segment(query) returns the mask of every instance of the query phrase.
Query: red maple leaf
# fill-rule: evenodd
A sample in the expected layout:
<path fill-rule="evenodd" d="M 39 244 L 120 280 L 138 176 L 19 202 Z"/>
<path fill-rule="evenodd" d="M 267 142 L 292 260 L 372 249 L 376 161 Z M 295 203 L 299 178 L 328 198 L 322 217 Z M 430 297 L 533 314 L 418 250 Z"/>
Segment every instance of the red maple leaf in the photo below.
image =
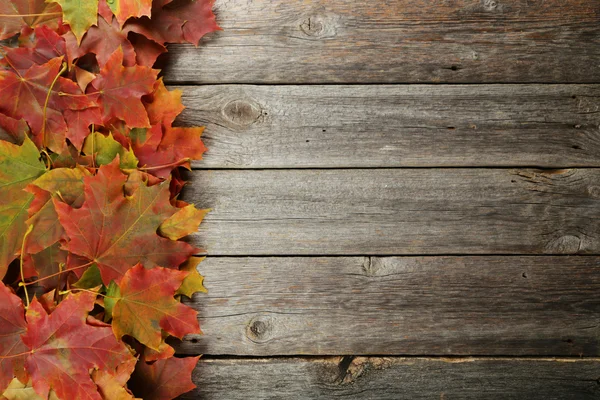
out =
<path fill-rule="evenodd" d="M 149 270 L 139 264 L 127 271 L 117 286 L 112 285 L 107 295 L 112 295 L 114 304 L 111 311 L 113 318 L 113 330 L 117 338 L 130 335 L 154 350 L 159 350 L 163 340 L 161 330 L 181 339 L 187 334 L 200 333 L 200 329 L 197 318 L 197 312 L 174 298 L 176 292 L 181 286 L 188 273 L 187 272 L 157 267 Z"/>
<path fill-rule="evenodd" d="M 47 147 L 54 151 L 60 152 L 64 148 L 67 125 L 63 114 L 65 110 L 80 110 L 97 106 L 92 97 L 83 94 L 76 83 L 60 76 L 62 58 L 55 58 L 42 65 L 33 65 L 23 74 L 17 71 L 0 71 L 0 112 L 15 119 L 25 119 L 31 128 L 34 142 L 40 147 Z"/>
<path fill-rule="evenodd" d="M 0 282 L 0 393 L 4 392 L 6 388 L 15 375 L 25 382 L 28 381 L 23 367 L 27 348 L 21 341 L 21 335 L 25 333 L 26 325 L 24 314 L 25 311 L 21 299 L 12 293 L 10 289 Z"/>
<path fill-rule="evenodd" d="M 162 359 L 150 364 L 142 360 L 138 362 L 134 373 L 130 382 L 131 388 L 135 395 L 146 400 L 169 400 L 174 398 L 193 389 L 197 386 L 192 382 L 191 377 L 192 372 L 196 366 L 200 357 L 190 357 L 188 358 L 176 358 Z"/>
<path fill-rule="evenodd" d="M 141 100 L 142 96 L 152 93 L 158 72 L 148 67 L 135 66 L 123 67 L 123 48 L 118 48 L 109 58 L 97 77 L 91 84 L 98 95 L 98 102 L 101 108 L 104 122 L 108 124 L 114 119 L 119 119 L 125 122 L 130 128 L 139 127 L 150 127 L 148 116 Z"/>
<path fill-rule="evenodd" d="M 94 308 L 96 293 L 85 292 L 69 295 L 50 315 L 35 298 L 26 312 L 27 331 L 22 338 L 23 342 L 31 351 L 26 360 L 26 368 L 32 379 L 34 389 L 42 398 L 47 398 L 50 390 L 54 390 L 60 399 L 101 400 L 97 387 L 90 377 L 91 370 L 115 371 L 120 364 L 130 362 L 133 357 L 125 345 L 117 340 L 109 327 L 86 324 L 89 312 Z"/>
<path fill-rule="evenodd" d="M 54 3 L 46 3 L 45 0 L 2 0 L 0 3 L 0 40 L 9 38 L 17 34 L 25 27 L 33 28 L 42 24 L 52 28 L 57 27 L 62 14 L 60 6 Z"/>
<path fill-rule="evenodd" d="M 0 66 L 14 69 L 23 74 L 30 68 L 35 65 L 41 65 L 46 63 L 52 59 L 60 57 L 66 54 L 66 44 L 64 39 L 47 26 L 43 25 L 36 28 L 31 36 L 31 42 L 22 41 L 26 46 L 17 47 L 15 48 L 5 47 L 2 49 L 4 53 L 4 58 L 0 60 Z"/>
<path fill-rule="evenodd" d="M 213 10 L 214 0 L 187 0 L 183 1 L 159 0 L 153 3 L 151 19 L 146 17 L 131 20 L 126 23 L 124 30 L 139 33 L 162 45 L 166 43 L 183 43 L 187 42 L 198 45 L 201 38 L 208 33 L 219 30 Z"/>
<path fill-rule="evenodd" d="M 81 208 L 75 209 L 64 203 L 55 201 L 56 211 L 69 239 L 64 246 L 66 250 L 98 264 L 104 283 L 108 284 L 112 280 L 119 280 L 127 270 L 137 263 L 141 263 L 147 268 L 158 266 L 176 268 L 195 253 L 195 249 L 187 243 L 161 238 L 156 232 L 161 223 L 179 210 L 170 204 L 169 182 L 149 187 L 143 183 L 138 185 L 129 196 L 125 196 L 124 188 L 127 178 L 119 169 L 119 160 L 115 159 L 111 164 L 100 167 L 98 175 L 84 178 L 85 192 L 85 202 Z"/>
<path fill-rule="evenodd" d="M 136 55 L 133 45 L 128 41 L 126 32 L 122 32 L 116 19 L 112 18 L 107 20 L 101 16 L 98 16 L 97 26 L 92 26 L 86 34 L 79 45 L 74 34 L 70 32 L 64 35 L 67 40 L 67 51 L 71 62 L 78 58 L 90 53 L 95 54 L 98 63 L 100 67 L 104 67 L 113 53 L 121 46 L 123 53 L 123 66 L 130 67 L 136 65 Z"/>

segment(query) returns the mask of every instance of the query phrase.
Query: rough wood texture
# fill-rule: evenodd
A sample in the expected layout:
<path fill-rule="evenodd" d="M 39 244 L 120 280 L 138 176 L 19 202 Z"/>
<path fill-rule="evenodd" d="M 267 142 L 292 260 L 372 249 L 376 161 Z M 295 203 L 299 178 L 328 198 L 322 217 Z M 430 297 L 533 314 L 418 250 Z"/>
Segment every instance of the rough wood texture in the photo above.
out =
<path fill-rule="evenodd" d="M 600 356 L 600 257 L 444 257 L 210 258 L 201 263 L 198 270 L 205 276 L 209 293 L 195 296 L 193 306 L 200 311 L 200 322 L 205 335 L 188 337 L 179 347 L 179 351 L 187 354 L 286 355 L 357 355 L 521 355 Z"/>
<path fill-rule="evenodd" d="M 470 83 L 515 82 L 582 83 L 600 82 L 600 3 L 596 0 L 399 0 L 368 2 L 358 2 L 354 0 L 253 0 L 245 1 L 217 0 L 215 4 L 219 22 L 224 29 L 206 39 L 198 49 L 192 46 L 171 46 L 171 63 L 166 72 L 168 82 L 209 83 L 354 83 L 443 82 Z"/>
<path fill-rule="evenodd" d="M 600 225 L 597 218 L 600 205 L 600 169 L 537 170 L 525 169 L 357 169 L 352 170 L 222 170 L 193 172 L 184 199 L 200 206 L 214 208 L 191 241 L 214 255 L 379 255 L 472 254 L 600 254 Z"/>
<path fill-rule="evenodd" d="M 204 160 L 194 165 L 200 168 L 294 168 L 500 166 L 526 166 L 549 167 L 600 166 L 600 85 L 567 85 L 403 86 L 264 86 L 230 85 L 184 88 L 184 103 L 188 107 L 180 120 L 184 125 L 207 125 L 205 137 L 209 150 Z"/>
<path fill-rule="evenodd" d="M 202 360 L 195 372 L 194 379 L 199 388 L 184 396 L 183 399 L 226 399 L 230 400 L 263 399 L 327 399 L 338 398 L 364 400 L 470 399 L 475 400 L 487 399 L 578 400 L 597 400 L 600 396 L 600 386 L 597 381 L 600 374 L 600 360 L 547 359 L 472 359 L 390 358 L 347 358 L 333 357 L 310 359 L 282 359 Z"/>

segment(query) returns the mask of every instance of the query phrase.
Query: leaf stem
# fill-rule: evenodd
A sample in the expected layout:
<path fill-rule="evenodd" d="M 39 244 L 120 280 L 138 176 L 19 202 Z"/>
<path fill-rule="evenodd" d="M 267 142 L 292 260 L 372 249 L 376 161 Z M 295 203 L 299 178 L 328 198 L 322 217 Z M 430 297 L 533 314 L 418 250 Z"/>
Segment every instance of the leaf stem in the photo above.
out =
<path fill-rule="evenodd" d="M 27 17 L 48 16 L 58 16 L 63 14 L 60 12 L 55 12 L 53 13 L 42 13 L 22 14 L 0 14 L 0 17 L 11 17 L 20 18 Z"/>
<path fill-rule="evenodd" d="M 23 238 L 22 247 L 21 245 L 20 264 L 20 270 L 21 278 L 22 282 L 18 285 L 24 287 L 24 289 L 26 300 L 26 307 L 27 309 L 30 305 L 30 300 L 28 292 L 25 284 L 23 284 L 25 280 L 24 273 L 24 261 L 25 247 L 27 238 L 32 231 L 34 226 L 35 225 L 29 225 L 29 226 Z"/>
<path fill-rule="evenodd" d="M 66 71 L 68 67 L 67 63 L 63 63 L 61 68 L 57 75 L 55 77 L 48 90 L 43 110 L 42 136 L 45 135 L 46 124 L 47 118 L 47 110 L 52 91 L 60 76 Z"/>
<path fill-rule="evenodd" d="M 57 273 L 52 274 L 34 281 L 26 282 L 22 282 L 21 281 L 20 286 L 27 286 L 35 284 L 68 272 L 73 271 L 90 266 L 95 262 L 92 261 L 88 263 L 74 268 L 62 270 Z"/>
<path fill-rule="evenodd" d="M 60 295 L 62 295 L 70 293 L 75 291 L 79 291 L 91 293 L 105 298 L 116 298 L 113 296 L 109 296 L 101 293 L 86 289 L 80 288 L 75 288 L 68 290 L 59 292 Z"/>
<path fill-rule="evenodd" d="M 32 351 L 26 351 L 28 352 L 24 352 L 16 354 L 5 356 L 0 356 L 0 359 L 7 359 L 19 357 L 26 355 L 32 354 L 34 352 Z"/>
<path fill-rule="evenodd" d="M 175 166 L 179 166 L 185 163 L 190 161 L 190 158 L 186 158 L 179 160 L 179 161 L 168 164 L 161 165 L 150 167 L 142 167 L 138 168 L 139 170 L 146 171 L 161 169 L 170 167 Z"/>

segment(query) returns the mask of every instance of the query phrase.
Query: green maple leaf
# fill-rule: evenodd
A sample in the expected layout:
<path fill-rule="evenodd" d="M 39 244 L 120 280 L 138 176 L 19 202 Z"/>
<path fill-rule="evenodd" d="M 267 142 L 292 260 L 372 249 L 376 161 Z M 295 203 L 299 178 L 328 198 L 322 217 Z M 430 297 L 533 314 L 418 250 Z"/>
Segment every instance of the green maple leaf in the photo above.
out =
<path fill-rule="evenodd" d="M 28 217 L 28 208 L 35 195 L 22 190 L 29 184 L 46 172 L 46 168 L 40 160 L 40 152 L 29 138 L 25 138 L 24 145 L 20 146 L 4 141 L 0 141 L 0 187 L 2 191 L 0 198 L 0 279 L 5 276 L 8 266 L 16 257 L 20 251 L 25 233 L 27 229 L 26 221 Z"/>
<path fill-rule="evenodd" d="M 54 2 L 59 4 L 62 8 L 64 22 L 69 24 L 79 43 L 91 26 L 97 24 L 98 12 L 98 0 L 47 0 L 48 3 Z"/>

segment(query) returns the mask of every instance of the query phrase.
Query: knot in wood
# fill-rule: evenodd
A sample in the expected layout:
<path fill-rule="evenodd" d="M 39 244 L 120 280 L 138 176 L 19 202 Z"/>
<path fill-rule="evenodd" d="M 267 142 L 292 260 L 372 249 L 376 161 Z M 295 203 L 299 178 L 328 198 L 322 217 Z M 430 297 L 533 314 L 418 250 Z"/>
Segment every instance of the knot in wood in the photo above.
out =
<path fill-rule="evenodd" d="M 499 4 L 497 0 L 483 0 L 483 6 L 485 10 L 489 11 L 493 11 L 499 8 Z"/>
<path fill-rule="evenodd" d="M 591 198 L 600 198 L 600 186 L 593 185 L 588 187 L 588 192 Z"/>
<path fill-rule="evenodd" d="M 252 319 L 248 325 L 246 331 L 246 336 L 252 341 L 256 343 L 264 343 L 268 341 L 272 338 L 273 328 L 273 323 L 272 319 L 268 316 L 257 316 Z"/>
<path fill-rule="evenodd" d="M 226 119 L 235 124 L 244 127 L 250 126 L 259 120 L 263 114 L 262 108 L 255 101 L 241 100 L 233 100 L 225 105 L 223 109 L 223 114 Z"/>
<path fill-rule="evenodd" d="M 548 244 L 547 248 L 548 252 L 552 253 L 561 254 L 577 254 L 581 250 L 582 242 L 580 237 L 573 235 L 565 235 L 555 239 Z"/>
<path fill-rule="evenodd" d="M 332 15 L 323 14 L 325 15 L 318 14 L 320 15 L 314 15 L 309 17 L 301 23 L 300 28 L 305 35 L 311 38 L 318 39 L 323 39 L 335 37 L 337 33 L 337 23 L 339 18 Z"/>

